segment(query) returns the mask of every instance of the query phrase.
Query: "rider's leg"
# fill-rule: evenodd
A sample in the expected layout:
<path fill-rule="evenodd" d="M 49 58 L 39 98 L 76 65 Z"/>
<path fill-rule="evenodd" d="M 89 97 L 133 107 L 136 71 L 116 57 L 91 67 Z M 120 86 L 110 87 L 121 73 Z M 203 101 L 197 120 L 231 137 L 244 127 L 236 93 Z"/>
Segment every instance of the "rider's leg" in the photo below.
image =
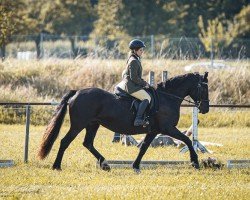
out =
<path fill-rule="evenodd" d="M 144 122 L 143 115 L 145 111 L 151 100 L 151 98 L 149 94 L 144 90 L 143 89 L 136 92 L 131 94 L 131 96 L 137 97 L 136 98 L 141 100 L 141 104 L 140 102 L 138 109 L 134 123 L 135 126 L 140 126 L 144 125 Z"/>
<path fill-rule="evenodd" d="M 149 104 L 149 101 L 146 99 L 142 101 L 139 105 L 136 116 L 134 123 L 134 126 L 140 126 L 144 125 L 144 120 L 143 116 L 146 109 Z"/>

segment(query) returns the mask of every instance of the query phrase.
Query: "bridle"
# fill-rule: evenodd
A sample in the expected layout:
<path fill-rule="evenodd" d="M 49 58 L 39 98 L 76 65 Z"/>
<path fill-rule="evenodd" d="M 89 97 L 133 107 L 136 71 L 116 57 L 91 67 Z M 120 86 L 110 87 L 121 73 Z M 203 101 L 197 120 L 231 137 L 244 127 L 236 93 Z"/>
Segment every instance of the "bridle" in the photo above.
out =
<path fill-rule="evenodd" d="M 206 84 L 208 83 L 202 82 L 201 77 L 199 77 L 199 81 L 197 87 L 198 92 L 197 90 L 197 96 L 198 96 L 197 100 L 192 103 L 198 108 L 200 108 L 202 102 L 209 102 L 209 100 L 206 100 L 202 99 L 202 95 L 201 88 L 202 86 L 200 85 L 204 84 L 208 85 Z"/>
<path fill-rule="evenodd" d="M 158 92 L 166 94 L 169 96 L 173 97 L 180 100 L 185 101 L 189 103 L 194 105 L 195 107 L 200 108 L 202 102 L 209 102 L 209 100 L 206 100 L 202 99 L 202 94 L 201 90 L 202 84 L 206 84 L 207 86 L 207 83 L 203 82 L 201 79 L 201 77 L 199 77 L 199 81 L 197 85 L 197 98 L 198 96 L 197 100 L 193 101 L 187 100 L 189 99 L 182 98 L 176 95 L 171 94 L 164 91 L 158 91 Z"/>

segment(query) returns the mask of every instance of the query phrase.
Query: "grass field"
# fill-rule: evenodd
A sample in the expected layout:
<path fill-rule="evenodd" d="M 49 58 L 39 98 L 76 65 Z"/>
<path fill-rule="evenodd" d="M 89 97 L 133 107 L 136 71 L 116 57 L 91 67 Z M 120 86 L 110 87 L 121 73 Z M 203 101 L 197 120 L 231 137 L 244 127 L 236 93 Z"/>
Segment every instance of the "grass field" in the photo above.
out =
<path fill-rule="evenodd" d="M 45 126 L 31 126 L 30 133 L 29 164 L 23 164 L 23 152 L 25 132 L 25 125 L 0 125 L 0 159 L 13 159 L 15 162 L 15 166 L 10 168 L 0 168 L 0 199 L 235 199 L 249 199 L 250 195 L 250 169 L 235 169 L 229 170 L 225 168 L 221 170 L 203 169 L 197 171 L 187 166 L 183 168 L 171 169 L 160 167 L 152 169 L 143 169 L 141 174 L 137 175 L 130 169 L 112 169 L 111 172 L 105 172 L 95 167 L 96 160 L 81 144 L 84 137 L 84 131 L 75 139 L 65 153 L 62 165 L 63 172 L 50 170 L 56 155 L 59 146 L 60 140 L 66 133 L 68 126 L 64 125 L 58 139 L 52 149 L 52 151 L 47 159 L 43 161 L 37 160 L 36 154 Z M 231 127 L 229 128 L 199 128 L 199 140 L 204 141 L 222 143 L 223 147 L 208 146 L 215 153 L 211 155 L 198 153 L 200 159 L 210 156 L 217 158 L 224 164 L 229 159 L 250 159 L 250 127 L 241 128 Z M 108 130 L 101 128 L 98 133 L 95 141 L 95 145 L 100 152 L 108 159 L 114 159 L 125 160 L 134 159 L 138 152 L 138 147 L 125 147 L 120 144 L 111 144 L 113 134 Z M 159 147 L 157 148 L 149 148 L 148 152 L 144 156 L 143 160 L 189 160 L 189 154 L 180 154 L 176 147 Z M 143 136 L 136 136 L 137 139 Z"/>

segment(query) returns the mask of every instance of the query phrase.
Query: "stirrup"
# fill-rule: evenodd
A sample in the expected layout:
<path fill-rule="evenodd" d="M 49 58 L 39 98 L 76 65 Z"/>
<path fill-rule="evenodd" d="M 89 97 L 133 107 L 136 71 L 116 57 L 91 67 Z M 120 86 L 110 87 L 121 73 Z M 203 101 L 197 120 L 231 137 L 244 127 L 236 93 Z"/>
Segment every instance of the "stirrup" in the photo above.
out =
<path fill-rule="evenodd" d="M 150 123 L 146 118 L 143 122 L 143 126 L 144 128 L 147 127 Z"/>
<path fill-rule="evenodd" d="M 134 121 L 134 126 L 140 126 L 144 125 L 144 120 L 143 119 L 139 119 Z"/>
<path fill-rule="evenodd" d="M 140 122 L 138 119 L 137 124 L 135 119 L 134 126 L 143 126 L 144 128 L 148 126 L 149 125 L 149 121 L 147 119 L 141 120 L 140 118 Z M 138 121 L 139 121 L 139 122 L 138 123 Z"/>

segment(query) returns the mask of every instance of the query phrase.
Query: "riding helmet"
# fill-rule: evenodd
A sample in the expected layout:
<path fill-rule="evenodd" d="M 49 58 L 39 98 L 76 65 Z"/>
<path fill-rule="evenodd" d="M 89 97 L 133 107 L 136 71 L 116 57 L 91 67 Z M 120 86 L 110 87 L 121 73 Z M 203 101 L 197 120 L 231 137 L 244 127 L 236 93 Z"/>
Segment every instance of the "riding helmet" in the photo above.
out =
<path fill-rule="evenodd" d="M 129 44 L 129 48 L 132 50 L 137 49 L 144 47 L 146 47 L 143 41 L 142 41 L 138 39 L 136 39 L 132 40 Z"/>

